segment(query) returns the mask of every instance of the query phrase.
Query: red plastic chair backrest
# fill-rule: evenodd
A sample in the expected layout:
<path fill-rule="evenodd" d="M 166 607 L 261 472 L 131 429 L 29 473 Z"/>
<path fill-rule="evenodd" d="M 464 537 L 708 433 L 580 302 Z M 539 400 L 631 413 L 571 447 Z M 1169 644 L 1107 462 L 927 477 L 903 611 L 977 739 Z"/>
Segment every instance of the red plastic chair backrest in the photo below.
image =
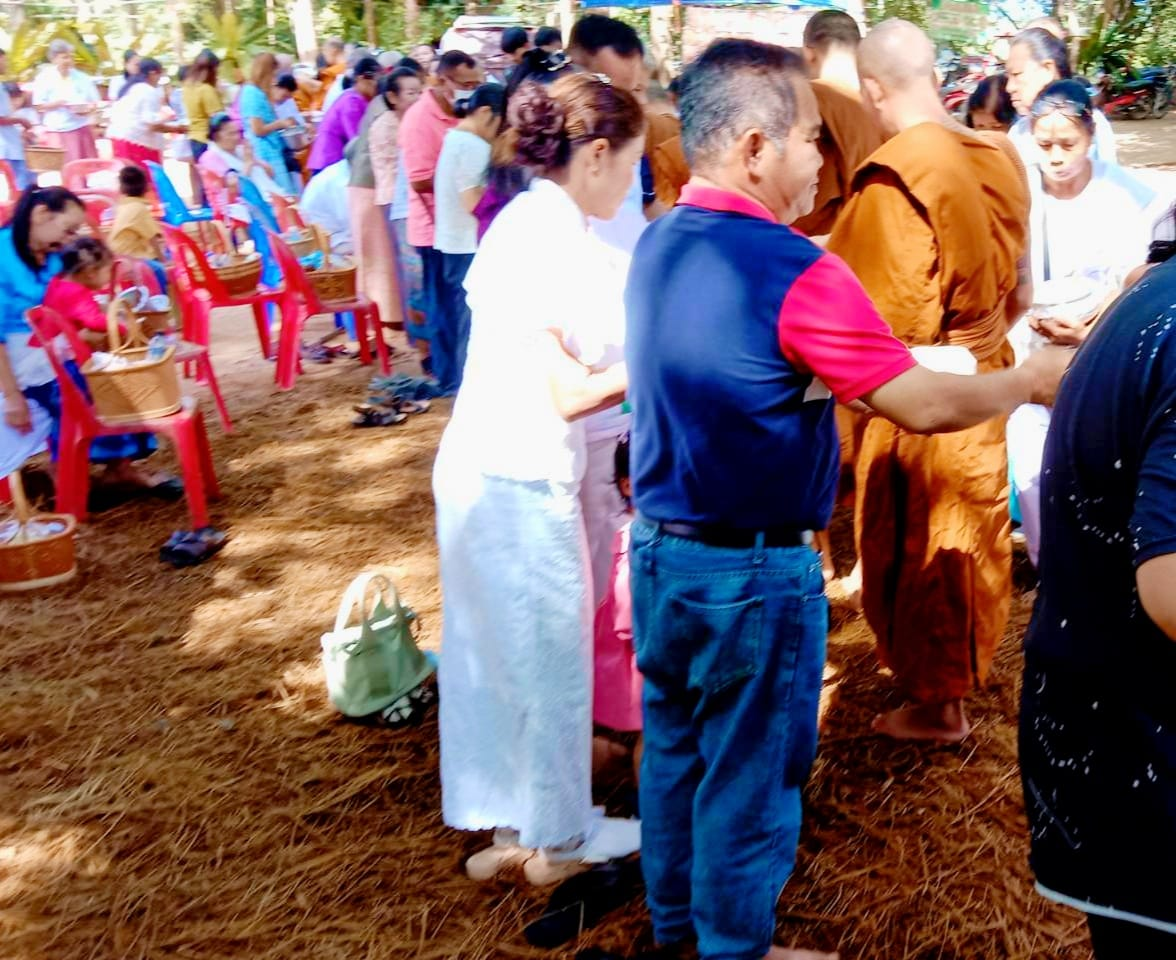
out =
<path fill-rule="evenodd" d="M 26 312 L 26 319 L 46 353 L 56 375 L 62 395 L 64 412 L 85 422 L 98 423 L 91 404 L 65 368 L 57 340 L 59 336 L 63 336 L 79 368 L 91 357 L 91 350 L 81 340 L 75 327 L 50 308 L 39 306 Z"/>
<path fill-rule="evenodd" d="M 117 177 L 122 168 L 128 165 L 128 161 L 117 159 L 86 158 L 67 162 L 62 169 L 62 181 L 64 186 L 75 193 L 84 192 L 89 189 L 89 180 L 95 173 L 111 173 L 115 179 L 113 186 L 109 188 L 101 188 L 117 191 Z"/>
<path fill-rule="evenodd" d="M 277 234 L 267 230 L 268 239 L 288 290 L 304 300 L 312 316 L 316 314 L 329 312 L 322 304 L 315 289 L 308 279 L 305 269 L 287 243 Z"/>
<path fill-rule="evenodd" d="M 6 183 L 7 195 L 6 199 L 9 204 L 15 204 L 15 203 L 21 192 L 17 184 L 14 172 L 11 167 L 6 161 L 0 160 L 0 178 Z"/>
<path fill-rule="evenodd" d="M 196 242 L 181 229 L 165 224 L 161 224 L 166 244 L 176 269 L 177 283 L 184 292 L 193 292 L 201 289 L 206 290 L 213 301 L 226 301 L 232 299 L 219 277 L 209 266 L 207 258 Z"/>
<path fill-rule="evenodd" d="M 138 286 L 144 286 L 152 296 L 162 293 L 156 273 L 144 260 L 127 256 L 116 256 L 109 293 L 112 297 L 116 293 L 129 287 Z"/>
<path fill-rule="evenodd" d="M 275 194 L 269 198 L 282 231 L 288 231 L 294 228 L 303 229 L 307 226 L 294 203 L 286 198 Z"/>

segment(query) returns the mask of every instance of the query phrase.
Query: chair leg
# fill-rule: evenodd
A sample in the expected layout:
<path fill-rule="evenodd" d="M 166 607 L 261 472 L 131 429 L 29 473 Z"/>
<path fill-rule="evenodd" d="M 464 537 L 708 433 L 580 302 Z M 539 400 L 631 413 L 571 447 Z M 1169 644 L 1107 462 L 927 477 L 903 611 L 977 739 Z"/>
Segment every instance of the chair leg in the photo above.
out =
<path fill-rule="evenodd" d="M 292 297 L 284 299 L 281 312 L 282 319 L 279 337 L 279 346 L 275 372 L 275 379 L 280 389 L 285 390 L 292 389 L 299 371 L 299 346 L 302 326 L 305 318 L 302 305 Z"/>
<path fill-rule="evenodd" d="M 217 500 L 221 499 L 221 492 L 216 475 L 206 426 L 203 416 L 198 414 L 194 421 L 197 432 L 197 440 L 205 486 L 208 499 Z"/>
<path fill-rule="evenodd" d="M 385 340 L 379 312 L 378 304 L 373 302 L 370 308 L 369 320 L 370 326 L 374 333 L 375 342 L 381 373 L 386 376 L 390 374 L 391 368 L 388 345 Z"/>
<path fill-rule="evenodd" d="M 227 435 L 232 432 L 233 426 L 211 362 L 210 356 L 206 353 L 196 361 L 196 366 L 200 371 L 201 377 L 207 384 L 211 390 L 223 431 Z"/>
<path fill-rule="evenodd" d="M 58 449 L 58 466 L 56 484 L 56 510 L 61 513 L 72 514 L 80 524 L 88 518 L 87 506 L 89 486 L 89 450 L 92 438 L 82 435 L 67 422 L 63 420 Z"/>
<path fill-rule="evenodd" d="M 360 364 L 370 365 L 372 361 L 370 346 L 368 340 L 368 314 L 365 308 L 359 307 L 353 311 L 355 335 L 358 344 Z"/>
<path fill-rule="evenodd" d="M 269 331 L 269 322 L 264 303 L 256 301 L 251 305 L 258 336 L 263 355 L 268 361 L 272 356 L 272 346 Z"/>
<path fill-rule="evenodd" d="M 176 447 L 176 451 L 180 464 L 185 493 L 193 530 L 199 529 L 209 525 L 206 490 L 199 432 L 197 426 L 198 418 L 194 419 L 171 435 Z"/>

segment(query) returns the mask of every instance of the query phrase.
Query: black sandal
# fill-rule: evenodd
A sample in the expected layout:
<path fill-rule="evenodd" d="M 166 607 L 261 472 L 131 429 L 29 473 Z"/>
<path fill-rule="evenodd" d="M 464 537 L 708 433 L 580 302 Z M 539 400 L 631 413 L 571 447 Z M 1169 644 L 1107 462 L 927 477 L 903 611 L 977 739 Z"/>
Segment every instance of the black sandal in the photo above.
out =
<path fill-rule="evenodd" d="M 368 404 L 358 405 L 353 408 L 359 415 L 351 421 L 352 426 L 359 428 L 383 427 L 401 424 L 407 420 L 408 416 L 398 410 L 385 408 Z"/>
<path fill-rule="evenodd" d="M 388 729 L 395 729 L 418 725 L 438 699 L 435 684 L 431 678 L 388 706 L 364 719 L 370 724 Z"/>

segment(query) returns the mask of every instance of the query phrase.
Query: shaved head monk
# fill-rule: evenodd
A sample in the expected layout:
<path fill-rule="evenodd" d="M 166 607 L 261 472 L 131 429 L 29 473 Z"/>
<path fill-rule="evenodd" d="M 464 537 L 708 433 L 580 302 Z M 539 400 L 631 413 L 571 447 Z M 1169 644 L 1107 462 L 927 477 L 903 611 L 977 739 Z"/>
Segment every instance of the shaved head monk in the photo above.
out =
<path fill-rule="evenodd" d="M 1014 364 L 1006 338 L 1011 304 L 1019 294 L 1018 264 L 1026 251 L 1029 196 L 1012 148 L 997 135 L 969 131 L 950 118 L 939 100 L 934 75 L 935 50 L 929 38 L 910 22 L 889 19 L 874 29 L 860 46 L 858 63 L 864 103 L 891 137 L 858 171 L 827 248 L 846 260 L 895 334 L 933 368 L 959 373 L 998 371 Z M 913 704 L 876 718 L 875 730 L 895 737 L 956 742 L 970 733 L 962 698 L 985 677 L 1007 621 L 1011 589 L 1011 558 L 1004 417 L 952 435 L 921 438 L 878 417 L 867 425 L 858 456 L 856 522 L 864 612 L 876 636 L 881 657 Z"/>
<path fill-rule="evenodd" d="M 848 195 L 853 173 L 882 142 L 881 131 L 861 103 L 856 58 L 861 36 L 857 22 L 843 11 L 823 10 L 813 15 L 805 26 L 803 52 L 822 123 L 818 146 L 823 160 L 812 212 L 796 221 L 793 226 L 811 237 L 828 235 Z"/>

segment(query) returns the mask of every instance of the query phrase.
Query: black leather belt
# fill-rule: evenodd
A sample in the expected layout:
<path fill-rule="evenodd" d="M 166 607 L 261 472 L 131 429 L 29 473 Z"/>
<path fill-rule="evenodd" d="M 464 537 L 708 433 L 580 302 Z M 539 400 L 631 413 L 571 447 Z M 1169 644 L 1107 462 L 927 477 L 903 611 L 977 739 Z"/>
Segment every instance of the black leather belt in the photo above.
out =
<path fill-rule="evenodd" d="M 661 533 L 717 547 L 743 549 L 755 547 L 762 534 L 762 546 L 769 548 L 794 547 L 811 545 L 813 538 L 812 531 L 786 527 L 769 527 L 758 530 L 752 530 L 721 525 L 694 525 L 676 522 L 647 521 L 658 527 Z"/>

